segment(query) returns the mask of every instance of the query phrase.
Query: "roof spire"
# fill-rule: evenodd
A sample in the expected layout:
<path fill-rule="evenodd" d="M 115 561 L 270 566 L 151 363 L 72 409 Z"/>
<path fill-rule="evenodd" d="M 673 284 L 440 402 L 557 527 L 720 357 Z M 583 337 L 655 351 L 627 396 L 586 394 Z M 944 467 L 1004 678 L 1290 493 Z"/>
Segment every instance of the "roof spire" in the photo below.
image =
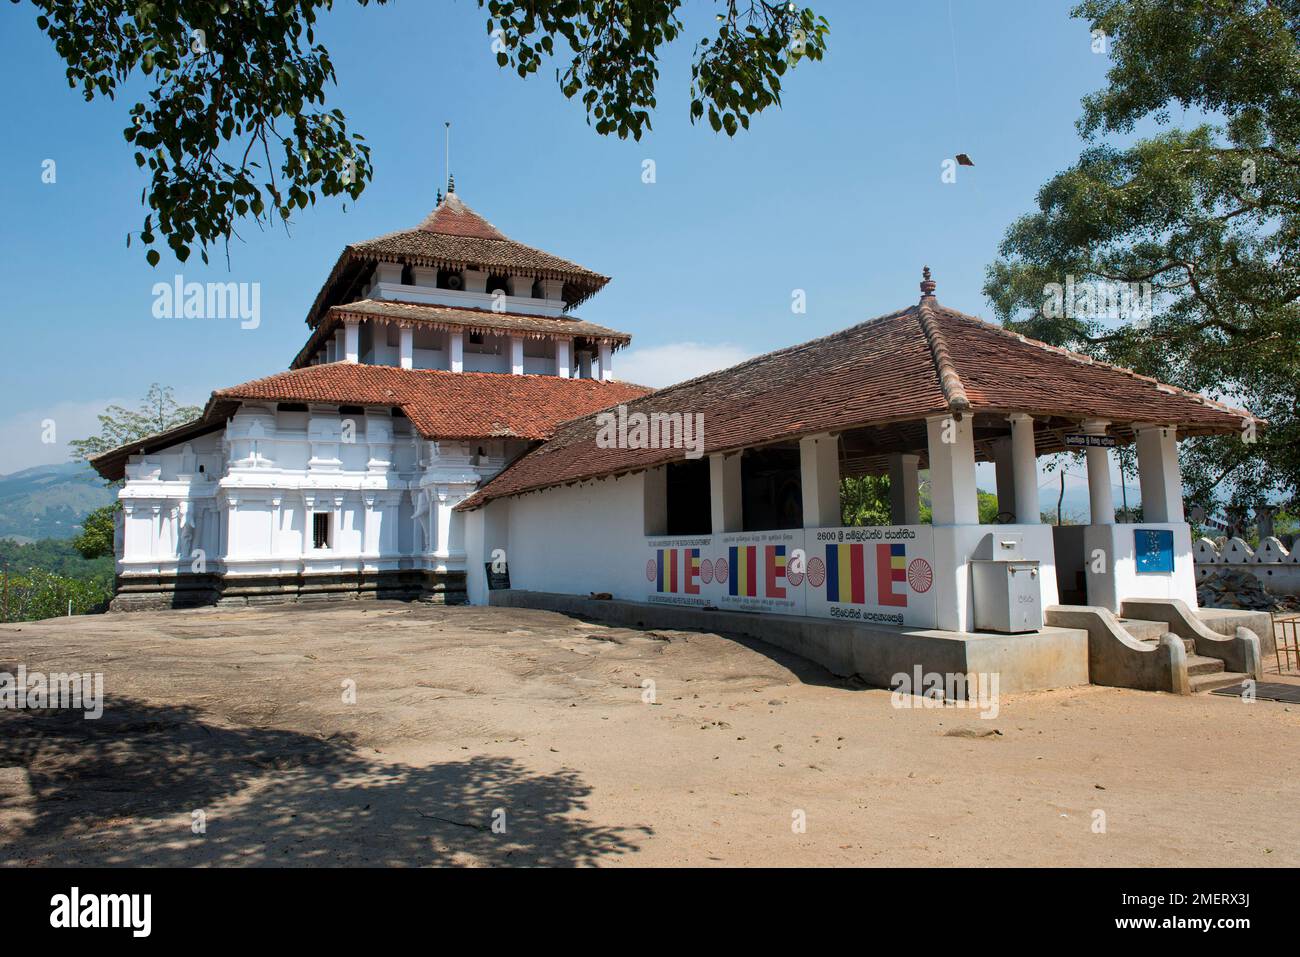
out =
<path fill-rule="evenodd" d="M 937 284 L 932 280 L 930 267 L 928 265 L 923 268 L 923 279 L 920 285 L 923 298 L 933 298 Z"/>
<path fill-rule="evenodd" d="M 454 180 L 451 175 L 450 168 L 450 129 L 451 125 L 450 121 L 445 121 L 445 171 L 447 178 L 447 191 L 449 194 L 454 192 Z"/>

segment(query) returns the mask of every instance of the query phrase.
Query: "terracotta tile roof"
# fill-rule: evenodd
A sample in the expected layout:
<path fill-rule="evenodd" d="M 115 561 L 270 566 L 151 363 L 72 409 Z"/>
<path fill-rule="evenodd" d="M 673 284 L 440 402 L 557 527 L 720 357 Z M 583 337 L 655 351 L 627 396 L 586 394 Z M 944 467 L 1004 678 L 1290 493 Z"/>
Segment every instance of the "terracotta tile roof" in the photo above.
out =
<path fill-rule="evenodd" d="M 1028 339 L 982 320 L 945 308 L 926 295 L 919 305 L 653 393 L 627 404 L 629 412 L 703 413 L 705 453 L 722 452 L 824 432 L 894 425 L 949 413 L 1030 413 L 1042 417 L 1076 421 L 1096 417 L 1119 423 L 1149 422 L 1175 424 L 1185 434 L 1238 432 L 1249 414 L 1140 375 Z M 603 449 L 596 446 L 597 421 L 594 415 L 562 425 L 545 444 L 526 454 L 458 507 L 474 508 L 496 498 L 567 483 L 637 471 L 683 457 L 681 449 Z M 1039 453 L 1051 451 L 1053 439 L 1040 436 Z"/>
<path fill-rule="evenodd" d="M 311 402 L 400 408 L 420 435 L 427 439 L 469 439 L 496 438 L 536 440 L 546 439 L 561 422 L 645 395 L 650 389 L 631 383 L 562 378 L 554 376 L 414 370 L 348 363 L 332 363 L 280 373 L 213 392 L 200 419 L 167 433 L 138 441 L 93 458 L 90 463 L 107 479 L 121 478 L 128 456 L 167 447 L 183 436 L 216 429 L 235 413 L 241 401 Z"/>
<path fill-rule="evenodd" d="M 542 279 L 556 279 L 564 282 L 563 297 L 570 307 L 580 304 L 609 282 L 608 277 L 572 262 L 510 239 L 460 200 L 453 192 L 418 226 L 346 246 L 319 292 L 307 317 L 308 324 L 315 326 L 329 306 L 346 299 L 373 262 L 386 261 L 444 269 L 477 268 L 496 273 L 513 272 Z"/>
<path fill-rule="evenodd" d="M 380 318 L 393 320 L 402 325 L 421 325 L 433 328 L 460 330 L 471 332 L 509 332 L 535 338 L 576 337 L 609 342 L 617 348 L 631 342 L 631 335 L 571 317 L 546 317 L 515 313 L 500 313 L 489 310 L 414 303 L 389 300 L 363 300 L 356 302 L 332 307 L 292 363 L 290 368 L 304 365 L 318 352 L 347 318 L 366 319 Z"/>

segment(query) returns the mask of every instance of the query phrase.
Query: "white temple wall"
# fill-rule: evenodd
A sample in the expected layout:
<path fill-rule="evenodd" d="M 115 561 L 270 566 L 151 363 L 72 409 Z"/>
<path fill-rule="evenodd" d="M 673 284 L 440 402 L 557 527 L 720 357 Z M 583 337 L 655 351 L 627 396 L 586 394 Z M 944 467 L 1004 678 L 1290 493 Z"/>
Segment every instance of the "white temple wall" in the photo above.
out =
<path fill-rule="evenodd" d="M 426 442 L 415 435 L 407 419 L 374 412 L 340 414 L 335 407 L 313 406 L 310 411 L 280 411 L 273 405 L 245 404 L 223 430 L 147 456 L 132 456 L 127 465 L 128 480 L 120 495 L 124 508 L 118 569 L 123 574 L 213 573 L 259 575 L 421 568 L 439 571 L 462 571 L 465 563 L 464 518 L 454 507 L 528 445 L 497 440 L 459 443 Z M 315 548 L 313 515 L 327 515 L 328 547 Z M 424 507 L 423 529 L 417 532 L 417 503 Z"/>
<path fill-rule="evenodd" d="M 507 559 L 512 588 L 529 590 L 584 594 L 594 591 L 608 591 L 617 598 L 640 600 L 644 597 L 631 593 L 626 558 L 632 549 L 640 549 L 644 542 L 644 473 L 550 490 L 509 499 Z"/>

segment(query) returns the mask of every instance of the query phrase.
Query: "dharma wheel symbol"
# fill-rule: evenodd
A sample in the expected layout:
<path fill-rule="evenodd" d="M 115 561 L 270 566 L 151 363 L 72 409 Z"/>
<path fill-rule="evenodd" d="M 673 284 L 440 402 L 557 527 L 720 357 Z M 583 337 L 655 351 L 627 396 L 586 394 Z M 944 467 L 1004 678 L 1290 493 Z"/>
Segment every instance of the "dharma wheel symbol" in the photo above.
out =
<path fill-rule="evenodd" d="M 814 587 L 821 587 L 825 580 L 826 574 L 825 564 L 819 557 L 814 557 L 808 561 L 806 573 L 808 583 Z"/>
<path fill-rule="evenodd" d="M 657 576 L 657 563 L 653 560 L 648 560 L 646 564 L 646 574 L 647 580 L 652 582 L 656 580 Z"/>
<path fill-rule="evenodd" d="M 713 569 L 713 565 L 710 559 L 706 558 L 701 560 L 699 572 L 700 579 L 704 584 L 708 584 L 712 582 L 714 573 Z"/>
<path fill-rule="evenodd" d="M 908 567 L 907 574 L 908 582 L 912 589 L 918 593 L 926 593 L 933 584 L 933 574 L 931 566 L 926 560 L 919 558 L 912 561 Z"/>

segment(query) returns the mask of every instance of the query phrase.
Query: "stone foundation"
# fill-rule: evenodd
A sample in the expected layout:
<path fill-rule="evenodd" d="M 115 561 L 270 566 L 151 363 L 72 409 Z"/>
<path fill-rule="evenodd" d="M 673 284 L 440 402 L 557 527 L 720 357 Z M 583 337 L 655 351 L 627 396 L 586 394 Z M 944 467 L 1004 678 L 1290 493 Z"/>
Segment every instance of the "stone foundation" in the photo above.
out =
<path fill-rule="evenodd" d="M 388 570 L 366 573 L 265 575 L 229 577 L 213 574 L 118 576 L 114 596 L 109 607 L 111 611 L 136 611 L 209 606 L 244 606 L 306 602 L 324 602 L 375 599 L 421 601 L 438 604 L 463 604 L 468 601 L 465 572 L 433 572 L 422 570 Z"/>

